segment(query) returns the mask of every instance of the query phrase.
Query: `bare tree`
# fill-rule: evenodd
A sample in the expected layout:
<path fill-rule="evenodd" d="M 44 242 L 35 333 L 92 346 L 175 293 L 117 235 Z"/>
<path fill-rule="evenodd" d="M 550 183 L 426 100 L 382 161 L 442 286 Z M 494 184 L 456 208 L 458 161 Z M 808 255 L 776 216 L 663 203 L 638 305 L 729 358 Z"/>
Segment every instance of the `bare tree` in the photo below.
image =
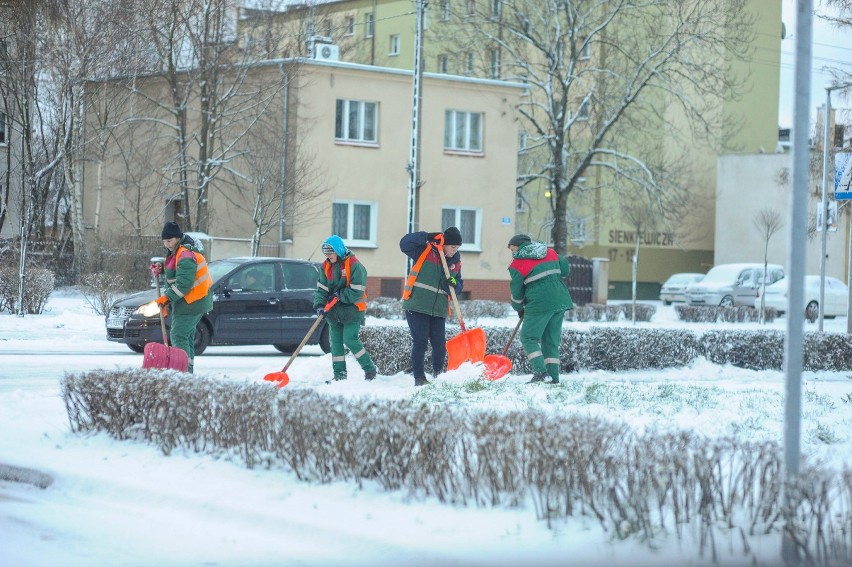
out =
<path fill-rule="evenodd" d="M 475 52 L 493 76 L 525 82 L 532 93 L 519 108 L 529 140 L 528 151 L 541 151 L 542 159 L 529 161 L 535 168 L 520 172 L 518 187 L 544 183 L 551 196 L 549 204 L 553 215 L 552 239 L 557 252 L 566 253 L 569 231 L 567 225 L 568 198 L 596 168 L 604 178 L 623 177 L 629 170 L 632 181 L 650 194 L 662 197 L 672 185 L 660 182 L 654 163 L 662 157 L 647 150 L 665 138 L 671 142 L 667 147 L 677 147 L 680 141 L 702 139 L 711 145 L 719 145 L 724 134 L 718 126 L 722 101 L 738 98 L 743 81 L 729 69 L 730 61 L 747 59 L 749 43 L 754 34 L 745 3 L 733 0 L 515 0 L 493 3 L 466 4 L 453 31 L 461 55 Z"/>
<path fill-rule="evenodd" d="M 780 231 L 784 224 L 781 214 L 776 210 L 768 208 L 764 208 L 759 211 L 753 219 L 753 223 L 764 242 L 764 270 L 761 285 L 759 315 L 759 320 L 762 324 L 765 319 L 765 291 L 768 272 L 768 249 L 770 240 L 776 233 Z"/>

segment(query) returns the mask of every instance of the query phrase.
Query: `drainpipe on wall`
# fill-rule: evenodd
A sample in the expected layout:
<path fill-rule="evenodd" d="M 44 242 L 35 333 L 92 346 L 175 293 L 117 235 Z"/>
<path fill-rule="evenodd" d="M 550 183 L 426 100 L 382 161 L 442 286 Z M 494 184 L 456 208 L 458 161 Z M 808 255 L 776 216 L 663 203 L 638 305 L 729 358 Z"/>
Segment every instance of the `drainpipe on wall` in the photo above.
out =
<path fill-rule="evenodd" d="M 281 196 L 278 225 L 279 225 L 279 255 L 286 258 L 286 254 L 283 249 L 284 239 L 284 225 L 285 199 L 287 168 L 286 169 L 287 149 L 288 123 L 289 99 L 289 77 L 286 72 L 284 62 L 279 63 L 279 69 L 284 78 L 283 103 L 281 154 L 279 178 Z M 288 241 L 292 246 L 292 240 Z"/>

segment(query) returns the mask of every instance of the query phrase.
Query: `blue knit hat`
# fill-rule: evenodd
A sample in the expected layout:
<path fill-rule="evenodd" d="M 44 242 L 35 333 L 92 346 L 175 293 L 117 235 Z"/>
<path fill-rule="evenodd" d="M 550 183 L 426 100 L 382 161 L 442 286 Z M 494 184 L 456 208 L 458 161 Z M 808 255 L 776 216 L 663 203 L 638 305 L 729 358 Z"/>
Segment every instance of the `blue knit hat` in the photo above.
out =
<path fill-rule="evenodd" d="M 346 255 L 348 251 L 341 237 L 337 235 L 332 235 L 323 242 L 322 247 L 323 254 L 333 252 L 339 256 L 342 257 Z"/>

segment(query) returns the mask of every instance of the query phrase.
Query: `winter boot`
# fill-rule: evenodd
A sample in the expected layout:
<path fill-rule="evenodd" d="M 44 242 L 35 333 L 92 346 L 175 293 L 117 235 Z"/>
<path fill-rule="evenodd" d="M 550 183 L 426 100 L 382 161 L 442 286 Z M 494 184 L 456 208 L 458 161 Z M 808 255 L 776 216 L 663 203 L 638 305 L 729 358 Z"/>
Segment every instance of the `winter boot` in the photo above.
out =
<path fill-rule="evenodd" d="M 365 372 L 365 380 L 369 381 L 373 380 L 376 376 L 377 375 L 377 371 L 376 370 L 373 370 Z"/>
<path fill-rule="evenodd" d="M 529 384 L 538 383 L 543 383 L 548 376 L 547 372 L 542 371 L 540 372 L 535 372 L 533 376 L 529 382 Z"/>
<path fill-rule="evenodd" d="M 430 384 L 430 382 L 424 377 L 415 377 L 415 386 L 422 386 Z"/>
<path fill-rule="evenodd" d="M 347 378 L 347 374 L 345 373 L 335 373 L 333 379 L 333 380 L 337 381 L 342 380 L 346 380 Z"/>

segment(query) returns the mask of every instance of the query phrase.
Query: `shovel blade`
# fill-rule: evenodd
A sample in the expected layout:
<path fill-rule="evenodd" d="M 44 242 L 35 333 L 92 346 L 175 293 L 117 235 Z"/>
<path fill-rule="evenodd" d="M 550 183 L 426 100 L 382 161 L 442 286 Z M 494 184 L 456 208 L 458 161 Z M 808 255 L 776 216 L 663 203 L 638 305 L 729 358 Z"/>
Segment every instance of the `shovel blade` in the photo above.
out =
<path fill-rule="evenodd" d="M 452 370 L 457 369 L 463 362 L 468 361 L 474 363 L 483 361 L 485 357 L 486 338 L 484 332 L 481 328 L 474 328 L 465 331 L 448 340 L 447 345 L 448 358 L 447 369 Z"/>
<path fill-rule="evenodd" d="M 289 383 L 289 379 L 288 375 L 284 372 L 274 372 L 268 374 L 263 377 L 265 381 L 275 382 L 277 387 L 281 388 L 285 386 Z"/>
<path fill-rule="evenodd" d="M 508 357 L 500 355 L 488 355 L 484 357 L 484 376 L 486 379 L 494 381 L 499 379 L 506 375 L 511 370 L 513 365 L 511 360 Z"/>

